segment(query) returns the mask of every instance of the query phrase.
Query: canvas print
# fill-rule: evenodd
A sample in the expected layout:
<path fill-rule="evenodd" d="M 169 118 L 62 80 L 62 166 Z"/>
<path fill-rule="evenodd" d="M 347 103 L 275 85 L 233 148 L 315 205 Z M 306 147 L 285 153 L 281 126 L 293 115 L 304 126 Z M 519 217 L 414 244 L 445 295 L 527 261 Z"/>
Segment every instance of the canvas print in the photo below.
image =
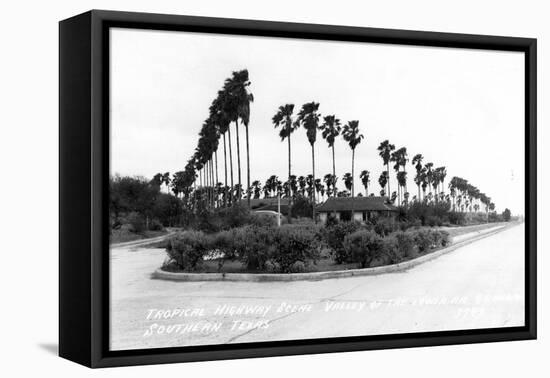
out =
<path fill-rule="evenodd" d="M 109 131 L 110 135 L 109 230 L 109 347 L 111 351 L 313 339 L 525 326 L 525 108 L 524 53 L 498 51 L 169 31 L 111 28 L 109 38 Z"/>

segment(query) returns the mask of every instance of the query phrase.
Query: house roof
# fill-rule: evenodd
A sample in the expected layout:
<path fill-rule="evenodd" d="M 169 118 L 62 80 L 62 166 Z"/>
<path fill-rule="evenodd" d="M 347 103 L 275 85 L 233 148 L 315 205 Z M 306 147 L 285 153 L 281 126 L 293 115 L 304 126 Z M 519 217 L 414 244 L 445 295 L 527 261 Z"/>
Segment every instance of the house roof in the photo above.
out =
<path fill-rule="evenodd" d="M 357 197 L 353 198 L 347 197 L 331 197 L 316 209 L 319 212 L 348 211 L 354 210 L 355 211 L 397 211 L 398 209 L 394 206 L 388 203 L 387 197 L 378 197 L 371 196 L 367 197 Z"/>

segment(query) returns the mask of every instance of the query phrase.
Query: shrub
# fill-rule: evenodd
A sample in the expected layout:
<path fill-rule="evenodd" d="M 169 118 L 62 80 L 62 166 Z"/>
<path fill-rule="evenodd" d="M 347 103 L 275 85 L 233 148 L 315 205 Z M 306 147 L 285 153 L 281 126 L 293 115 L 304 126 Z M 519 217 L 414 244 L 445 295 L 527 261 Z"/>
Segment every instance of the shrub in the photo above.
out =
<path fill-rule="evenodd" d="M 237 257 L 235 245 L 234 240 L 234 230 L 228 231 L 222 231 L 211 236 L 211 244 L 212 248 L 218 251 L 223 254 L 223 260 L 232 260 Z"/>
<path fill-rule="evenodd" d="M 444 247 L 450 245 L 451 241 L 449 232 L 442 230 L 440 230 L 441 238 L 441 245 Z"/>
<path fill-rule="evenodd" d="M 343 243 L 346 236 L 358 231 L 361 227 L 360 223 L 356 222 L 340 222 L 328 227 L 325 227 L 323 235 L 327 246 L 330 248 L 336 263 L 340 264 L 350 261 L 350 256 L 348 252 L 344 247 Z"/>
<path fill-rule="evenodd" d="M 136 233 L 140 233 L 144 231 L 146 227 L 146 224 L 145 219 L 142 215 L 137 212 L 130 212 L 126 217 L 125 222 L 131 226 L 131 231 Z"/>
<path fill-rule="evenodd" d="M 265 270 L 267 261 L 270 259 L 273 242 L 273 235 L 274 229 L 266 227 L 250 226 L 245 226 L 233 230 L 233 246 L 238 257 L 248 269 L 259 270 Z"/>
<path fill-rule="evenodd" d="M 260 227 L 273 227 L 277 226 L 277 215 L 273 214 L 261 213 L 257 213 L 251 212 L 249 219 L 249 224 Z M 282 223 L 286 222 L 286 217 L 281 217 Z"/>
<path fill-rule="evenodd" d="M 449 234 L 447 231 L 441 230 L 430 230 L 430 234 L 432 241 L 432 246 L 437 247 L 443 246 L 447 246 L 449 243 Z"/>
<path fill-rule="evenodd" d="M 442 226 L 443 222 L 442 218 L 438 216 L 436 216 L 430 215 L 425 218 L 425 224 L 431 227 L 440 226 Z"/>
<path fill-rule="evenodd" d="M 319 246 L 317 234 L 314 227 L 303 227 L 292 225 L 285 225 L 273 230 L 273 238 L 272 259 L 280 272 L 288 273 L 289 272 L 303 271 L 311 260 L 316 260 L 319 256 Z"/>
<path fill-rule="evenodd" d="M 164 230 L 164 227 L 160 221 L 156 219 L 153 219 L 149 224 L 149 230 L 154 231 L 160 231 Z"/>
<path fill-rule="evenodd" d="M 204 255 L 211 249 L 211 242 L 209 237 L 200 231 L 185 231 L 172 238 L 166 250 L 169 256 L 177 265 L 181 270 L 192 271 L 199 267 L 202 264 Z"/>
<path fill-rule="evenodd" d="M 409 257 L 413 254 L 415 246 L 415 240 L 413 234 L 410 232 L 396 232 L 394 235 L 397 245 L 397 247 L 403 257 Z"/>
<path fill-rule="evenodd" d="M 425 252 L 429 250 L 431 248 L 432 244 L 432 238 L 429 230 L 419 230 L 414 233 L 414 240 L 420 252 Z"/>
<path fill-rule="evenodd" d="M 398 243 L 395 236 L 391 235 L 383 238 L 382 243 L 382 247 L 381 254 L 386 260 L 387 264 L 394 264 L 398 263 L 402 261 L 404 256 L 402 252 L 398 247 Z"/>
<path fill-rule="evenodd" d="M 374 226 L 374 230 L 378 235 L 382 236 L 386 236 L 397 229 L 398 228 L 398 224 L 392 219 L 390 218 L 382 217 L 377 220 L 375 225 Z"/>
<path fill-rule="evenodd" d="M 458 212 L 454 211 L 448 213 L 448 218 L 450 223 L 456 225 L 463 225 L 466 223 L 465 218 L 465 214 L 461 212 Z"/>
<path fill-rule="evenodd" d="M 350 256 L 352 262 L 360 264 L 361 268 L 364 268 L 370 266 L 374 260 L 380 258 L 383 252 L 383 239 L 375 232 L 367 230 L 360 230 L 348 235 L 344 239 L 344 248 Z"/>

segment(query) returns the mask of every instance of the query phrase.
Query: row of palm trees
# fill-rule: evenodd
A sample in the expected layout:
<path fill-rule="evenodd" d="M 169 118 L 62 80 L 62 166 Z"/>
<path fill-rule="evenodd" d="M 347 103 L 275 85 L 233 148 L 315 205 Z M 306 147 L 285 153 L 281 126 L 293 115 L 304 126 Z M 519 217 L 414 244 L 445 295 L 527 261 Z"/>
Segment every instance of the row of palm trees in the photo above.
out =
<path fill-rule="evenodd" d="M 156 175 L 153 180 L 159 184 L 169 186 L 176 195 L 182 194 L 184 198 L 190 198 L 191 193 L 201 188 L 201 198 L 205 197 L 209 206 L 226 206 L 245 197 L 249 203 L 250 199 L 277 193 L 292 199 L 297 194 L 309 196 L 313 203 L 313 218 L 315 214 L 316 196 L 355 196 L 355 150 L 364 137 L 359 131 L 359 120 L 352 120 L 343 125 L 336 115 L 321 116 L 319 109 L 320 104 L 314 101 L 303 104 L 298 113 L 294 116 L 295 104 L 286 104 L 279 107 L 272 118 L 273 126 L 279 130 L 280 140 L 288 142 L 288 179 L 283 183 L 275 176 L 271 176 L 262 187 L 259 181 L 250 182 L 250 155 L 249 136 L 250 104 L 255 100 L 249 90 L 250 83 L 248 71 L 244 70 L 232 72 L 231 77 L 227 78 L 211 104 L 208 118 L 203 122 L 195 151 L 188 161 L 183 171 L 176 172 L 170 180 L 168 173 Z M 444 166 L 436 167 L 430 162 L 423 164 L 424 157 L 420 154 L 414 155 L 411 162 L 416 172 L 414 181 L 418 188 L 418 196 L 414 195 L 411 201 L 407 187 L 407 170 L 408 156 L 406 147 L 397 148 L 386 139 L 378 146 L 378 152 L 386 169 L 381 174 L 378 180 L 381 188 L 380 195 L 389 197 L 392 202 L 402 206 L 414 201 L 436 201 L 445 199 L 444 182 L 447 174 Z M 300 128 L 304 128 L 311 148 L 312 171 L 309 175 L 296 177 L 292 172 L 291 135 Z M 461 209 L 483 204 L 488 208 L 491 199 L 462 179 L 454 177 L 449 186 L 454 207 Z M 346 190 L 338 191 L 335 156 L 335 143 L 340 135 L 351 149 L 351 172 L 342 176 Z M 332 174 L 326 174 L 322 180 L 316 177 L 315 156 L 315 146 L 318 130 L 332 152 Z M 241 166 L 240 129 L 244 126 L 246 142 L 246 185 L 243 185 Z M 224 177 L 222 183 L 218 174 L 218 149 L 223 142 Z M 359 177 L 365 189 L 365 195 L 369 195 L 370 171 L 362 170 Z M 397 183 L 397 191 L 391 192 L 390 162 L 392 163 Z M 236 138 L 236 181 L 234 175 L 232 129 Z"/>
<path fill-rule="evenodd" d="M 311 147 L 312 167 L 312 172 L 310 180 L 312 190 L 308 191 L 313 203 L 313 217 L 315 220 L 315 204 L 316 200 L 315 195 L 316 191 L 325 191 L 322 187 L 321 180 L 316 178 L 315 165 L 315 144 L 317 140 L 317 133 L 320 129 L 322 138 L 327 142 L 328 146 L 332 151 L 332 165 L 333 171 L 332 175 L 325 175 L 325 180 L 328 189 L 333 188 L 334 195 L 336 195 L 336 184 L 335 149 L 334 145 L 337 137 L 341 135 L 348 144 L 352 152 L 351 195 L 354 196 L 354 187 L 353 183 L 354 169 L 355 149 L 364 137 L 359 131 L 359 120 L 354 120 L 350 121 L 342 127 L 339 119 L 334 115 L 328 115 L 323 118 L 323 123 L 320 124 L 321 115 L 319 112 L 319 103 L 313 102 L 303 104 L 295 119 L 294 120 L 293 115 L 295 104 L 290 104 L 281 105 L 272 119 L 275 128 L 280 128 L 279 135 L 282 141 L 288 140 L 288 176 L 287 187 L 289 190 L 289 196 L 292 200 L 294 190 L 293 181 L 297 179 L 292 173 L 291 134 L 302 126 L 306 131 L 306 136 Z M 290 211 L 288 216 L 291 217 Z"/>
<path fill-rule="evenodd" d="M 183 171 L 176 172 L 172 179 L 172 190 L 177 196 L 181 193 L 186 199 L 197 187 L 206 188 L 206 196 L 210 206 L 219 206 L 214 188 L 222 186 L 218 174 L 218 149 L 221 141 L 223 141 L 224 181 L 226 187 L 237 188 L 236 192 L 231 191 L 229 196 L 224 199 L 226 205 L 237 197 L 239 200 L 243 195 L 243 183 L 241 167 L 240 134 L 240 128 L 244 125 L 246 144 L 246 178 L 247 182 L 246 188 L 250 188 L 250 153 L 249 136 L 250 104 L 254 101 L 253 94 L 249 92 L 250 83 L 248 70 L 234 71 L 230 78 L 226 79 L 221 90 L 219 90 L 209 109 L 209 116 L 204 122 L 199 133 L 198 143 L 194 153 L 187 163 Z M 233 124 L 236 138 L 237 154 L 237 183 L 235 183 L 234 172 L 232 141 L 232 126 Z M 229 156 L 229 171 L 228 168 L 228 154 Z"/>

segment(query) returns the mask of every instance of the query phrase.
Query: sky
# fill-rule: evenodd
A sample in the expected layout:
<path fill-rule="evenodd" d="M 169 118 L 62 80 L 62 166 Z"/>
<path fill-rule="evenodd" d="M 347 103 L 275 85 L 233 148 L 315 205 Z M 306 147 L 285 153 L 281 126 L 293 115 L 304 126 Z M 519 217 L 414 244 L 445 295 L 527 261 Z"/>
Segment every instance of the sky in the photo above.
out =
<path fill-rule="evenodd" d="M 357 175 L 364 169 L 371 171 L 370 192 L 379 193 L 378 177 L 384 169 L 376 147 L 386 138 L 398 148 L 406 147 L 411 161 L 414 154 L 421 153 L 427 161 L 447 168 L 446 186 L 453 176 L 462 177 L 491 197 L 499 212 L 508 207 L 515 214 L 524 214 L 524 53 L 331 41 L 322 41 L 113 28 L 111 32 L 110 90 L 111 174 L 151 177 L 158 172 L 181 171 L 194 152 L 202 123 L 208 116 L 208 108 L 224 81 L 234 71 L 248 68 L 254 101 L 251 105 L 249 133 L 250 141 L 251 181 L 258 179 L 262 182 L 275 173 L 284 182 L 288 176 L 288 144 L 280 140 L 271 120 L 280 105 L 295 103 L 295 114 L 305 102 L 319 102 L 321 115 L 336 115 L 343 124 L 357 119 L 364 139 L 356 149 L 355 164 L 356 179 L 355 192 L 365 191 Z M 311 174 L 311 150 L 304 128 L 292 133 L 292 171 L 297 176 Z M 332 154 L 319 132 L 315 146 L 316 175 L 319 179 L 332 171 Z M 351 171 L 351 149 L 340 137 L 335 144 L 337 177 Z M 241 158 L 244 184 L 246 180 L 244 129 L 241 131 Z M 413 166 L 408 164 L 409 193 L 416 194 Z M 222 152 L 218 157 L 220 182 L 223 177 Z M 390 171 L 392 191 L 396 189 L 395 171 Z M 232 129 L 233 151 L 237 147 Z M 234 153 L 234 170 L 236 179 L 236 153 Z"/>

